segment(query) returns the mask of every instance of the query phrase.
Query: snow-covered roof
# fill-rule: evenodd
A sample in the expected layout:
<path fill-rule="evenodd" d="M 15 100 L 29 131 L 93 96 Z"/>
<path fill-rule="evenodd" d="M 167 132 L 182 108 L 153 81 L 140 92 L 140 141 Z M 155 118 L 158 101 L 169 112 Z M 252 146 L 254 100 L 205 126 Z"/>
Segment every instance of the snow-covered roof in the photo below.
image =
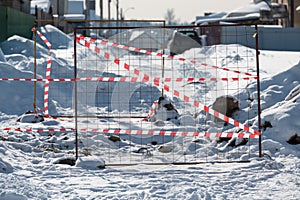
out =
<path fill-rule="evenodd" d="M 270 8 L 268 4 L 266 2 L 262 1 L 261 2 L 255 3 L 250 3 L 250 4 L 243 7 L 241 7 L 230 12 L 226 15 L 220 15 L 223 13 L 213 16 L 215 15 L 212 16 L 197 20 L 196 23 L 197 24 L 211 23 L 218 22 L 230 22 L 228 23 L 235 22 L 239 22 L 243 21 L 256 20 L 260 18 L 260 11 L 263 10 L 270 10 Z"/>
<path fill-rule="evenodd" d="M 65 14 L 64 17 L 64 19 L 69 20 L 85 20 L 85 15 L 83 14 Z"/>
<path fill-rule="evenodd" d="M 268 4 L 265 2 L 264 1 L 257 3 L 258 4 L 252 3 L 250 4 L 232 11 L 226 16 L 227 18 L 230 17 L 235 17 L 244 16 L 253 13 L 260 13 L 261 10 L 270 10 L 270 8 Z"/>
<path fill-rule="evenodd" d="M 225 12 L 217 12 L 219 13 L 214 13 L 209 15 L 201 16 L 196 16 L 196 21 L 194 22 L 191 23 L 194 24 L 192 23 L 201 24 L 201 22 L 207 22 L 205 21 L 210 20 L 219 19 L 225 16 L 226 15 L 228 14 Z"/>
<path fill-rule="evenodd" d="M 226 15 L 228 13 L 224 12 L 217 12 L 219 13 L 214 13 L 209 15 L 201 16 L 196 16 L 196 21 L 201 20 L 212 19 L 216 18 L 220 18 Z"/>

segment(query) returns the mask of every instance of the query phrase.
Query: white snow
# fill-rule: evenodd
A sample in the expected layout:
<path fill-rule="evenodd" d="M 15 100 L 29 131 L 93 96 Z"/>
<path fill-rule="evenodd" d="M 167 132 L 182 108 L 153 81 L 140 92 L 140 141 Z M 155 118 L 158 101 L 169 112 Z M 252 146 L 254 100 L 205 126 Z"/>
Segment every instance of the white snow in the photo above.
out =
<path fill-rule="evenodd" d="M 33 96 L 33 82 L 0 81 L 0 200 L 21 199 L 133 199 L 193 199 L 300 199 L 300 145 L 291 145 L 286 142 L 290 137 L 296 134 L 300 135 L 300 123 L 299 119 L 300 107 L 299 83 L 300 71 L 300 52 L 261 51 L 260 58 L 262 122 L 269 121 L 272 125 L 263 132 L 262 142 L 263 156 L 258 158 L 258 144 L 256 139 L 250 146 L 229 147 L 228 143 L 216 144 L 214 139 L 185 137 L 167 138 L 161 142 L 159 137 L 129 137 L 113 143 L 105 134 L 86 133 L 86 137 L 80 137 L 79 156 L 78 161 L 74 161 L 74 131 L 57 131 L 63 128 L 74 128 L 74 121 L 66 119 L 62 121 L 51 119 L 35 123 L 31 123 L 36 118 L 31 114 L 21 115 L 28 110 L 32 110 Z M 0 78 L 33 78 L 33 41 L 17 36 L 13 36 L 0 44 Z M 49 25 L 42 28 L 41 32 L 49 39 L 53 46 L 53 59 L 51 75 L 55 78 L 69 78 L 73 76 L 73 55 L 72 37 L 66 35 Z M 159 111 L 157 126 L 150 126 L 158 131 L 162 127 L 184 131 L 194 131 L 202 128 L 209 131 L 219 131 L 219 127 L 203 124 L 206 116 L 191 109 L 180 115 L 164 108 Z M 196 54 L 205 56 L 207 63 L 229 68 L 238 62 L 246 62 L 241 54 L 255 54 L 255 50 L 239 45 L 236 53 L 237 45 L 225 45 L 187 51 L 180 56 L 191 58 Z M 51 114 L 73 114 L 71 97 L 73 93 L 72 83 L 63 88 L 57 89 L 49 94 Z M 128 126 L 133 127 L 142 125 L 140 121 L 134 121 L 102 119 L 96 124 L 90 119 L 83 122 L 84 126 L 106 129 L 108 125 L 117 130 Z M 236 114 L 242 122 L 248 121 L 256 129 L 258 124 L 256 114 L 257 100 L 240 104 L 241 111 Z M 45 77 L 48 54 L 48 48 L 39 39 L 37 47 L 38 78 Z M 96 55 L 86 50 L 78 50 L 78 58 L 90 58 L 90 62 L 85 64 L 91 69 L 85 71 L 84 66 L 80 66 L 80 73 L 88 76 L 94 73 L 93 68 L 97 63 Z M 256 81 L 239 85 L 239 88 L 248 88 L 233 94 L 240 98 L 257 97 Z M 37 107 L 43 108 L 44 82 L 37 82 Z M 155 162 L 189 161 L 193 165 L 147 165 L 148 160 Z M 185 77 L 195 75 L 195 69 L 193 65 L 180 66 L 178 62 L 174 62 L 179 69 L 187 73 Z M 101 114 L 111 109 L 114 114 L 117 105 L 95 110 Z M 140 102 L 143 106 L 135 109 L 146 114 L 151 106 Z M 168 101 L 164 103 L 171 103 L 180 111 L 184 105 L 180 101 Z M 104 166 L 108 163 L 118 163 L 122 161 L 130 165 L 125 166 Z M 179 71 L 166 68 L 166 77 L 173 73 L 178 73 L 178 77 L 182 77 Z M 129 104 L 118 107 L 126 113 L 131 109 Z M 75 165 L 57 164 L 67 158 Z M 141 68 L 147 71 L 147 63 L 138 62 Z M 226 159 L 240 162 L 228 163 L 217 161 Z M 247 116 L 242 115 L 249 105 L 251 109 Z M 104 90 L 109 90 L 108 85 L 103 84 L 98 86 Z M 147 129 L 152 122 L 145 122 L 142 128 Z M 54 129 L 50 132 L 35 131 L 38 129 Z M 20 131 L 13 128 L 32 129 L 32 131 Z M 131 151 L 130 157 L 122 157 L 127 151 Z M 215 58 L 223 56 L 225 58 L 215 63 Z M 129 85 L 123 84 L 120 89 L 125 90 Z M 131 165 L 129 161 L 142 163 L 138 165 Z M 146 94 L 140 93 L 142 99 L 147 99 Z M 139 146 L 129 140 L 142 142 Z M 225 87 L 234 88 L 234 82 Z M 88 112 L 94 112 L 95 108 L 90 107 Z M 159 90 L 152 90 L 159 97 Z M 253 73 L 255 74 L 255 60 L 253 64 Z M 215 85 L 207 83 L 207 87 L 214 87 Z M 243 140 L 237 138 L 235 145 Z M 152 65 L 160 68 L 159 62 Z M 201 76 L 203 72 L 200 70 L 196 72 Z M 151 144 L 154 138 L 158 144 Z M 213 99 L 214 95 L 210 93 L 209 97 Z M 175 152 L 169 158 L 169 152 Z M 189 70 L 194 70 L 191 75 Z M 21 122 L 16 122 L 19 117 Z M 124 90 L 124 96 L 128 95 Z"/>

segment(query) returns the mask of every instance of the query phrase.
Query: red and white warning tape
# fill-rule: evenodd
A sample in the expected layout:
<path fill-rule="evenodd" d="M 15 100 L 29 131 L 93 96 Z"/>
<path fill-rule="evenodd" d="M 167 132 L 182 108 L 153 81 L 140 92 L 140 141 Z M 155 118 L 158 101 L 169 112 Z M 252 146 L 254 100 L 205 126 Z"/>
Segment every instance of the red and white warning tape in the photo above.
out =
<path fill-rule="evenodd" d="M 216 133 L 204 132 L 157 131 L 151 130 L 121 130 L 99 129 L 91 129 L 89 130 L 84 128 L 79 130 L 82 131 L 121 134 L 134 134 L 176 136 L 193 136 L 216 137 L 227 137 L 250 138 L 258 138 L 260 132 L 240 123 L 239 122 L 220 113 L 183 94 L 176 90 L 172 91 L 168 85 L 164 84 L 164 91 L 171 93 L 187 102 L 191 103 L 195 106 L 200 108 L 206 112 L 212 115 L 246 131 L 247 133 L 232 133 L 220 132 Z M 22 78 L 18 79 L 2 78 L 0 80 L 36 81 L 45 81 L 44 101 L 45 113 L 46 117 L 49 117 L 48 103 L 49 87 L 49 83 L 52 81 L 57 81 L 61 82 L 82 80 L 109 81 L 125 81 L 126 77 L 110 77 L 69 79 L 50 79 L 51 70 L 52 56 L 51 54 L 52 46 L 48 40 L 37 30 L 38 36 L 42 39 L 49 49 L 49 51 L 46 72 L 46 79 L 34 79 Z M 111 56 L 108 52 L 104 52 L 94 45 L 86 41 L 86 37 L 76 38 L 76 40 L 88 48 L 92 48 L 97 53 L 109 60 L 113 60 L 114 63 L 122 66 L 127 70 L 133 71 L 135 75 L 139 77 L 140 78 L 127 78 L 128 79 L 133 82 L 139 81 L 143 82 L 147 82 L 150 80 L 150 76 L 141 72 L 141 71 L 131 67 L 130 65 L 125 62 L 122 63 L 120 59 L 111 57 Z M 108 44 L 112 46 L 141 53 L 174 59 L 176 58 L 181 61 L 186 61 L 186 58 L 179 58 L 149 51 L 108 42 L 103 40 L 102 44 Z M 28 128 L 24 129 L 20 128 L 4 128 L 3 130 L 9 131 L 38 132 L 58 132 L 75 131 L 75 128 L 45 129 L 36 129 Z M 175 81 L 185 81 L 189 82 L 196 81 L 204 81 L 209 79 L 180 78 L 179 78 Z M 243 73 L 248 76 L 253 76 L 250 73 L 237 71 L 233 70 L 232 72 L 240 74 Z M 154 84 L 158 86 L 160 82 L 160 78 L 154 78 L 153 80 Z M 211 66 L 213 68 L 227 71 L 231 71 L 230 69 L 217 67 L 218 66 Z M 155 110 L 155 102 L 150 110 L 149 114 Z M 165 78 L 163 82 L 170 82 L 171 78 Z M 219 80 L 228 81 L 231 79 L 224 78 Z M 232 78 L 233 81 L 240 80 L 237 78 Z M 205 64 L 200 64 L 203 66 L 210 66 Z M 242 79 L 249 80 L 249 77 Z M 90 39 L 91 42 L 97 40 Z M 195 61 L 189 61 L 195 64 Z M 257 77 L 250 77 L 255 79 Z M 212 80 L 218 80 L 213 78 Z"/>
<path fill-rule="evenodd" d="M 152 135 L 167 136 L 171 136 L 176 137 L 174 136 L 189 137 L 214 137 L 218 138 L 223 137 L 230 138 L 234 137 L 239 138 L 258 138 L 257 134 L 238 133 L 230 132 L 215 132 L 217 133 L 209 132 L 198 132 L 178 131 L 156 130 L 129 130 L 121 129 L 123 130 L 117 129 L 94 129 L 82 128 L 78 130 L 81 132 L 97 133 L 112 134 L 117 134 L 138 135 Z M 4 131 L 26 132 L 33 133 L 35 132 L 40 133 L 47 132 L 51 133 L 58 132 L 74 132 L 76 128 L 60 128 L 56 129 L 52 128 L 45 129 L 39 128 L 34 129 L 32 128 L 3 128 Z"/>
<path fill-rule="evenodd" d="M 24 132 L 71 132 L 69 131 L 73 132 L 76 130 L 73 128 L 46 128 L 48 129 L 39 128 L 33 129 L 35 128 L 4 128 L 1 130 L 5 131 L 9 131 Z"/>
<path fill-rule="evenodd" d="M 37 31 L 38 36 L 39 36 L 50 50 L 52 49 L 52 45 L 51 44 L 45 36 L 40 32 L 36 29 L 34 28 L 32 28 L 32 31 Z"/>
<path fill-rule="evenodd" d="M 44 82 L 48 81 L 51 82 L 65 82 L 86 81 L 90 81 L 111 82 L 137 82 L 139 78 L 133 77 L 88 77 L 84 78 L 50 78 L 46 79 L 40 78 L 33 79 L 35 78 L 0 78 L 0 81 L 19 81 L 38 82 Z M 156 77 L 152 80 L 143 79 L 142 81 L 145 82 L 151 82 L 151 81 L 155 82 L 163 80 L 163 82 L 173 82 L 171 81 L 180 82 L 196 82 L 217 81 L 223 81 L 227 82 L 229 81 L 250 80 L 255 80 L 258 78 L 256 77 L 244 77 L 220 78 L 195 78 L 191 77 L 187 78 L 174 78 L 176 79 L 168 78 L 164 78 Z"/>
<path fill-rule="evenodd" d="M 209 107 L 204 105 L 190 97 L 182 93 L 177 90 L 172 91 L 168 85 L 164 84 L 164 91 L 168 92 L 182 99 L 186 102 L 190 103 L 195 106 L 214 116 L 215 117 L 220 119 L 226 122 L 242 129 L 251 134 L 253 134 L 260 135 L 259 131 L 253 129 L 235 120 L 216 111 Z M 134 74 L 143 80 L 149 80 L 150 76 L 144 73 L 137 69 L 131 67 L 128 63 L 124 62 L 121 62 L 121 60 L 110 55 L 110 53 L 103 51 L 98 47 L 94 44 L 92 44 L 79 38 L 79 42 L 80 42 L 87 47 L 92 49 L 93 50 L 97 53 L 101 55 L 108 60 L 111 60 L 116 64 L 120 66 L 129 71 L 133 71 Z M 155 82 L 156 86 L 160 83 Z"/>
<path fill-rule="evenodd" d="M 258 135 L 254 134 L 241 133 L 227 132 L 219 132 L 215 133 L 209 132 L 195 132 L 179 131 L 153 130 L 129 130 L 109 129 L 100 129 L 102 130 L 96 129 L 86 129 L 82 128 L 84 129 L 80 129 L 80 131 L 85 131 L 90 132 L 112 134 L 120 134 L 141 135 L 152 135 L 169 136 L 173 136 L 192 137 L 196 137 L 200 136 L 205 137 L 224 137 L 229 138 L 233 137 L 242 138 L 258 138 Z"/>
<path fill-rule="evenodd" d="M 33 79 L 35 78 L 0 78 L 0 81 L 20 81 L 37 82 L 47 82 L 45 81 L 54 82 L 74 82 L 77 80 L 74 78 L 48 78 L 50 79 L 39 78 Z M 90 78 L 85 78 L 88 79 Z"/>
<path fill-rule="evenodd" d="M 155 109 L 158 103 L 158 100 L 157 100 L 153 102 L 152 106 L 151 106 L 149 111 L 147 115 L 147 118 L 145 119 L 142 120 L 144 121 L 148 119 L 152 116 L 155 111 Z"/>
<path fill-rule="evenodd" d="M 87 37 L 80 35 L 76 35 L 76 41 L 81 44 L 96 51 L 100 51 L 100 49 L 93 43 L 97 43 L 102 45 L 106 45 L 126 50 L 130 51 L 149 55 L 171 59 L 175 59 L 181 61 L 187 61 L 193 64 L 197 64 L 201 66 L 209 67 L 220 70 L 227 71 L 239 74 L 243 74 L 247 76 L 252 76 L 256 77 L 257 76 L 250 74 L 252 73 L 237 71 L 239 70 L 232 70 L 228 68 L 224 68 L 214 65 L 210 65 L 206 63 L 198 63 L 194 60 L 189 60 L 183 57 L 173 56 L 155 52 L 134 47 L 132 47 L 112 42 L 110 42 L 106 40 L 101 40 L 94 38 Z"/>
<path fill-rule="evenodd" d="M 52 46 L 51 44 L 45 36 L 40 32 L 37 29 L 33 28 L 32 30 L 37 32 L 37 34 L 43 41 L 47 46 L 49 50 L 47 64 L 46 71 L 46 75 L 44 91 L 44 109 L 45 117 L 48 118 L 49 118 L 49 109 L 48 105 L 49 99 L 49 91 L 50 81 L 49 81 L 51 73 L 52 55 Z"/>
<path fill-rule="evenodd" d="M 182 99 L 186 102 L 190 103 L 196 107 L 200 108 L 200 109 L 205 111 L 205 112 L 210 114 L 215 117 L 224 121 L 235 126 L 236 127 L 238 127 L 243 130 L 250 133 L 255 134 L 260 134 L 258 130 L 255 130 L 246 125 L 242 124 L 236 120 L 233 119 L 221 113 L 216 111 L 209 107 L 182 93 L 175 89 L 172 91 L 169 86 L 165 85 L 164 86 L 164 91 L 172 94 L 177 97 Z"/>

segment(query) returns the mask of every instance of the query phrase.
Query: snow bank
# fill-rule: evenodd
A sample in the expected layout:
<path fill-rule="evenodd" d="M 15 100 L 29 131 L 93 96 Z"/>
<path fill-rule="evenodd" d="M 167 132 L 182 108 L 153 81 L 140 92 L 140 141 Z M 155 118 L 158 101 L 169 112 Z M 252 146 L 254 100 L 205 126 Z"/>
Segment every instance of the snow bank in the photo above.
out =
<path fill-rule="evenodd" d="M 286 96 L 285 101 L 289 101 L 292 100 L 300 94 L 300 84 L 298 85 L 290 91 L 290 93 Z"/>
<path fill-rule="evenodd" d="M 1 193 L 0 194 L 0 200 L 27 200 L 27 197 L 26 197 L 22 195 L 20 195 L 14 192 L 3 192 Z"/>
<path fill-rule="evenodd" d="M 178 120 L 179 114 L 171 102 L 167 97 L 159 97 L 159 99 L 149 120 L 154 122 L 157 121 L 163 121 Z"/>
<path fill-rule="evenodd" d="M 0 62 L 7 62 L 7 61 L 0 47 Z"/>
<path fill-rule="evenodd" d="M 57 28 L 51 25 L 45 25 L 47 26 L 40 27 L 39 30 L 48 40 L 51 44 L 53 49 L 63 49 L 72 48 L 73 44 L 73 39 Z M 47 45 L 43 42 L 41 38 L 37 37 L 37 42 L 46 48 L 47 48 Z"/>
<path fill-rule="evenodd" d="M 13 168 L 12 167 L 9 163 L 2 160 L 2 158 L 0 158 L 0 173 L 9 173 L 13 172 Z M 4 157 L 4 155 L 1 156 Z"/>
<path fill-rule="evenodd" d="M 300 110 L 299 83 L 299 65 L 289 65 L 291 60 L 299 59 L 299 53 L 290 58 L 289 53 L 279 53 L 288 65 L 279 71 L 273 69 L 279 66 L 276 53 L 262 51 L 261 56 L 263 63 L 262 73 L 266 78 L 261 81 L 262 95 L 262 121 L 268 121 L 273 125 L 263 130 L 263 153 L 268 156 L 257 158 L 258 146 L 256 139 L 248 146 L 230 146 L 226 143 L 217 144 L 215 138 L 168 137 L 135 135 L 126 135 L 127 139 L 115 142 L 108 139 L 108 135 L 93 132 L 81 133 L 79 140 L 79 157 L 75 166 L 61 165 L 54 162 L 66 157 L 74 157 L 75 139 L 73 131 L 44 131 L 25 132 L 0 130 L 0 199 L 140 199 L 237 199 L 241 198 L 258 199 L 296 199 L 299 194 L 299 145 L 290 145 L 285 141 L 300 130 L 299 115 Z M 197 131 L 224 131 L 222 127 L 213 126 L 213 121 L 208 121 L 206 113 L 200 111 L 194 121 L 194 115 L 187 113 L 180 113 L 181 105 L 178 99 L 171 100 L 162 101 L 152 118 L 163 123 L 163 129 L 150 122 L 143 122 L 130 119 L 129 124 L 125 121 L 98 119 L 96 124 L 91 118 L 87 120 L 88 128 L 140 128 L 160 130 Z M 21 117 L 23 123 L 16 122 L 17 115 L 33 107 L 33 82 L 0 81 L 0 127 L 16 128 L 55 129 L 74 127 L 74 122 L 50 120 L 34 124 L 30 123 L 34 118 L 33 114 Z M 4 57 L 0 63 L 0 77 L 23 78 L 33 78 L 33 42 L 18 36 L 13 36 L 0 45 L 3 51 Z M 52 77 L 61 77 L 60 71 L 66 73 L 66 78 L 73 71 L 69 55 L 67 59 L 58 53 L 58 49 L 67 47 L 69 38 L 50 25 L 40 29 L 54 45 Z M 245 90 L 235 95 L 241 104 L 240 109 L 234 117 L 257 128 L 257 103 L 254 99 L 257 95 L 255 83 L 245 84 Z M 175 165 L 143 165 L 97 170 L 104 167 L 106 159 L 129 162 L 166 162 L 185 160 L 189 155 L 192 161 L 205 160 L 206 164 L 181 166 Z M 55 91 L 57 96 L 50 95 L 51 110 L 63 106 L 68 107 L 63 111 L 69 111 L 71 99 L 66 98 L 72 93 L 72 85 L 66 85 L 70 88 Z M 206 61 L 214 63 L 215 58 L 223 55 L 230 50 L 230 45 L 219 48 L 201 49 L 193 51 L 186 57 L 192 57 L 192 53 L 202 54 Z M 132 100 L 127 93 L 126 99 L 134 105 L 139 103 L 140 108 L 131 108 L 135 111 L 149 109 L 152 99 L 146 103 L 148 96 L 139 92 L 132 94 Z M 38 44 L 38 77 L 44 77 L 48 55 L 48 49 Z M 201 70 L 196 71 L 194 65 L 182 65 L 175 62 L 171 72 L 180 78 L 187 69 L 193 71 L 188 76 L 195 74 L 200 77 L 206 75 Z M 245 62 L 234 47 L 231 55 L 215 65 L 227 67 L 237 62 Z M 38 105 L 43 107 L 43 83 L 37 83 Z M 251 162 L 228 164 L 213 162 L 219 159 L 248 161 L 250 157 L 254 157 Z M 81 50 L 77 56 L 81 57 L 96 56 L 88 51 Z M 242 52 L 250 55 L 255 50 L 239 46 Z M 82 66 L 82 74 L 95 75 L 93 70 L 86 72 Z M 215 87 L 214 83 L 207 83 L 205 90 Z M 169 106 L 171 102 L 178 108 L 179 114 Z M 104 91 L 110 89 L 104 84 L 98 84 Z M 135 153 L 135 149 L 146 150 L 142 152 Z M 152 92 L 159 96 L 158 88 Z M 94 67 L 95 62 L 91 61 L 88 65 Z M 142 85 L 141 89 L 150 88 Z M 229 130 L 236 127 L 225 127 Z M 269 71 L 276 71 L 276 75 Z M 141 96 L 143 101 L 138 101 Z"/>
<path fill-rule="evenodd" d="M 10 165 L 9 161 L 6 161 L 6 160 L 8 157 L 6 153 L 6 149 L 1 143 L 0 146 L 0 174 L 3 173 L 11 173 L 13 172 L 13 168 L 11 164 Z M 0 141 L 4 139 L 3 138 L 0 134 Z M 0 195 L 1 197 L 1 192 Z"/>
<path fill-rule="evenodd" d="M 81 157 L 77 159 L 75 166 L 78 167 L 84 168 L 87 169 L 101 169 L 105 168 L 105 161 L 102 159 L 98 157 L 94 156 L 90 156 L 88 157 Z"/>
<path fill-rule="evenodd" d="M 32 110 L 33 98 L 34 91 L 33 90 L 33 82 L 9 81 L 0 81 L 1 94 L 0 97 L 0 111 L 7 114 L 19 114 L 23 113 L 28 110 Z M 11 78 L 32 78 L 33 74 L 30 72 L 21 71 L 6 63 L 0 63 L 0 77 Z M 39 83 L 37 85 L 38 98 L 37 99 L 37 105 L 42 108 L 43 96 L 40 94 L 43 94 L 43 85 Z"/>
<path fill-rule="evenodd" d="M 27 39 L 20 36 L 15 35 L 13 36 L 12 36 L 5 41 L 0 44 L 0 47 L 5 55 L 18 54 L 24 55 L 25 56 L 29 58 L 32 57 L 33 59 L 34 55 L 34 41 L 32 40 Z M 48 48 L 46 48 L 42 46 L 39 44 L 37 44 L 36 55 L 37 58 L 46 57 L 47 57 L 48 52 Z"/>
<path fill-rule="evenodd" d="M 300 63 L 272 77 L 263 79 L 261 82 L 261 102 L 262 114 L 261 112 L 262 125 L 266 122 L 270 122 L 272 127 L 265 127 L 263 130 L 263 136 L 265 139 L 270 138 L 275 141 L 279 142 L 284 145 L 286 145 L 289 138 L 297 133 L 299 136 L 300 124 L 298 118 L 300 111 L 299 81 L 300 73 Z M 248 86 L 249 97 L 257 98 L 257 92 L 252 90 L 252 89 L 256 87 L 256 82 Z M 257 101 L 252 101 L 254 102 L 249 102 L 251 109 L 257 109 Z M 289 149 L 294 150 L 292 149 L 300 150 L 300 145 L 291 146 L 293 145 L 287 145 Z M 257 121 L 255 117 L 253 123 L 257 125 Z"/>
<path fill-rule="evenodd" d="M 25 123 L 35 123 L 42 122 L 44 121 L 44 117 L 41 115 L 36 115 L 36 114 L 32 112 L 28 112 L 20 116 L 17 120 L 18 122 Z"/>
<path fill-rule="evenodd" d="M 34 41 L 15 35 L 0 44 L 0 49 L 2 49 L 0 56 L 1 61 L 0 64 L 0 78 L 34 78 Z M 0 84 L 1 92 L 0 101 L 5 103 L 0 103 L 0 111 L 9 114 L 15 114 L 19 115 L 29 110 L 33 110 L 33 104 L 34 82 L 25 81 L 1 81 Z M 68 82 L 64 83 L 50 82 L 49 103 L 49 110 L 50 114 L 55 115 L 57 112 L 57 107 L 55 106 L 53 101 L 57 102 L 56 105 L 66 107 L 72 107 L 72 99 L 71 99 L 73 91 L 73 83 Z M 52 51 L 51 78 L 74 78 L 74 70 L 64 58 L 56 58 L 55 52 Z M 37 78 L 45 78 L 47 62 L 49 58 L 48 54 L 50 50 L 45 46 L 43 41 L 38 41 L 36 50 L 37 66 L 36 70 L 37 72 Z M 49 25 L 40 30 L 50 38 L 51 38 L 55 48 L 62 48 L 61 44 L 65 41 L 68 41 L 62 45 L 69 45 L 71 39 L 56 28 Z M 44 82 L 37 82 L 37 106 L 43 110 L 44 104 Z"/>

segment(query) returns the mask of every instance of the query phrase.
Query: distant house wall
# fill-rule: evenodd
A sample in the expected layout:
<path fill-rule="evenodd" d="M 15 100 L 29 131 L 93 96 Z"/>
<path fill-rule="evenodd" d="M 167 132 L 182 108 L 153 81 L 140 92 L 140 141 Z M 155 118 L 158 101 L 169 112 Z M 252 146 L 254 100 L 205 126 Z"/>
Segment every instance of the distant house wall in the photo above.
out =
<path fill-rule="evenodd" d="M 34 16 L 30 15 L 8 7 L 4 7 L 0 6 L 0 22 L 1 20 L 0 27 L 0 42 L 1 42 L 14 35 L 18 35 L 27 38 L 32 38 L 32 32 L 31 30 L 34 25 L 34 20 L 35 20 Z"/>
<path fill-rule="evenodd" d="M 0 7 L 0 22 L 1 20 L 0 27 L 0 42 L 4 41 L 5 39 L 6 41 L 7 36 L 6 38 L 7 33 L 7 29 L 6 14 L 6 8 L 1 6 Z"/>
<path fill-rule="evenodd" d="M 264 50 L 273 50 L 294 51 L 300 51 L 300 28 L 287 28 L 265 27 L 258 27 L 259 49 Z M 253 48 L 255 48 L 255 39 L 252 37 L 255 32 L 255 28 L 252 26 L 246 26 L 236 27 L 227 26 L 222 27 L 221 38 L 221 44 L 239 44 Z"/>
<path fill-rule="evenodd" d="M 68 7 L 68 0 L 50 0 L 53 11 L 53 14 L 63 17 L 62 16 L 67 13 Z"/>
<path fill-rule="evenodd" d="M 0 0 L 0 6 L 10 7 L 11 8 L 15 9 L 19 11 L 26 12 L 24 13 L 30 14 L 30 0 Z"/>
<path fill-rule="evenodd" d="M 44 12 L 44 10 L 40 8 L 36 7 L 35 8 L 35 13 L 34 11 L 35 18 L 37 23 L 36 24 L 38 27 L 47 25 L 48 24 L 53 24 L 53 19 L 54 19 L 52 14 L 50 13 Z"/>
<path fill-rule="evenodd" d="M 21 11 L 22 5 L 21 1 L 17 0 L 12 0 L 8 1 L 0 1 L 0 6 L 4 6 L 13 8 L 17 10 Z"/>

